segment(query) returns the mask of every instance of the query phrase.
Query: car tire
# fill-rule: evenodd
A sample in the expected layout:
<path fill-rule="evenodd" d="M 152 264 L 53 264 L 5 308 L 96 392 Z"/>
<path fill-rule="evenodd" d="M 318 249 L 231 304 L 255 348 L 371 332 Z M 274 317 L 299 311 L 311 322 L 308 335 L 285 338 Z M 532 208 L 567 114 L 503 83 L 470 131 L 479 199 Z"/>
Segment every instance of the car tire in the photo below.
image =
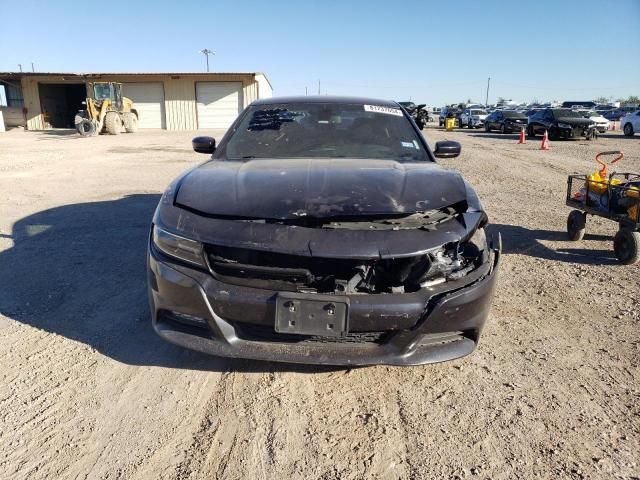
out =
<path fill-rule="evenodd" d="M 614 238 L 614 251 L 616 256 L 621 263 L 625 265 L 631 265 L 640 262 L 640 232 L 635 231 L 625 228 L 618 231 Z"/>
<path fill-rule="evenodd" d="M 551 127 L 548 131 L 548 136 L 549 140 L 558 140 L 559 138 L 558 132 L 556 128 L 555 127 Z"/>
<path fill-rule="evenodd" d="M 634 132 L 633 127 L 631 123 L 626 123 L 623 128 L 624 135 L 627 136 L 633 136 L 634 134 Z"/>
<path fill-rule="evenodd" d="M 532 126 L 528 126 L 527 129 L 527 136 L 530 138 L 535 138 L 536 135 L 535 134 L 534 130 Z"/>
<path fill-rule="evenodd" d="M 583 239 L 586 229 L 586 214 L 583 212 L 578 210 L 574 210 L 570 212 L 567 218 L 567 230 L 568 236 L 571 241 L 578 241 Z"/>
<path fill-rule="evenodd" d="M 114 111 L 109 111 L 105 116 L 105 127 L 108 134 L 115 135 L 119 135 L 122 131 L 122 125 L 123 127 L 122 120 L 120 114 Z"/>
<path fill-rule="evenodd" d="M 491 130 L 488 124 L 485 123 L 484 128 L 485 132 L 489 133 Z"/>

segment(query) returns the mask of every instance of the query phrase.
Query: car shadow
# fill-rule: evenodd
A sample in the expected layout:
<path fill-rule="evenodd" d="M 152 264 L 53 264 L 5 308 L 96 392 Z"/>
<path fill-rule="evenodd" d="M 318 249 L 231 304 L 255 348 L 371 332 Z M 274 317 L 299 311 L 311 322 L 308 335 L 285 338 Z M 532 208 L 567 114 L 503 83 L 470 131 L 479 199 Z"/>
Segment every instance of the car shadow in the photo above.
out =
<path fill-rule="evenodd" d="M 540 241 L 569 242 L 566 232 L 535 229 L 530 229 L 520 226 L 501 224 L 492 224 L 487 227 L 488 234 L 495 237 L 499 231 L 501 235 L 503 244 L 502 254 L 518 254 L 558 261 L 578 264 L 595 265 L 609 265 L 618 264 L 612 249 L 608 250 L 580 248 L 565 248 L 551 249 Z M 611 237 L 603 235 L 596 235 L 587 233 L 582 241 L 612 241 Z M 579 246 L 582 242 L 570 242 Z"/>
<path fill-rule="evenodd" d="M 627 136 L 622 133 L 623 132 L 613 133 L 608 133 L 604 132 L 606 133 L 600 133 L 598 134 L 598 138 L 602 139 L 603 138 L 621 140 L 631 140 L 635 138 L 637 139 L 640 138 L 640 136 L 636 135 L 632 136 Z"/>
<path fill-rule="evenodd" d="M 519 137 L 519 133 L 505 133 L 505 134 L 486 132 L 480 132 L 476 133 L 470 134 L 471 137 L 476 137 L 496 139 L 503 140 L 516 141 Z M 528 137 L 527 137 L 527 140 L 534 140 Z"/>
<path fill-rule="evenodd" d="M 253 372 L 294 371 L 305 373 L 340 370 L 344 368 L 284 364 L 219 358 L 184 349 L 166 342 L 156 335 L 151 326 L 146 287 L 146 250 L 151 218 L 161 195 L 155 194 L 135 194 L 119 199 L 61 206 L 33 214 L 16 222 L 10 235 L 2 235 L 13 240 L 13 246 L 0 253 L 0 313 L 9 319 L 80 342 L 117 361 L 127 364 L 222 372 L 234 371 Z"/>

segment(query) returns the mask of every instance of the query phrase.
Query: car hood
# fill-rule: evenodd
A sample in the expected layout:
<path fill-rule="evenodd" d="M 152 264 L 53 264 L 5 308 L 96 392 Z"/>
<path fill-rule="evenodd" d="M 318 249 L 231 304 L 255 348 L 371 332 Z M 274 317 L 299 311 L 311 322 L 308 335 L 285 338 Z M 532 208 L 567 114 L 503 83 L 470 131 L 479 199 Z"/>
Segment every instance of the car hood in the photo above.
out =
<path fill-rule="evenodd" d="M 575 126 L 588 126 L 593 123 L 590 119 L 585 118 L 565 117 L 559 117 L 557 120 L 558 123 L 566 123 Z"/>
<path fill-rule="evenodd" d="M 262 159 L 246 161 L 212 160 L 188 172 L 178 183 L 174 204 L 209 216 L 272 219 L 276 220 L 297 219 L 307 216 L 316 218 L 413 213 L 443 208 L 467 200 L 467 191 L 464 180 L 459 173 L 447 170 L 432 162 L 402 163 L 386 160 L 348 159 Z"/>

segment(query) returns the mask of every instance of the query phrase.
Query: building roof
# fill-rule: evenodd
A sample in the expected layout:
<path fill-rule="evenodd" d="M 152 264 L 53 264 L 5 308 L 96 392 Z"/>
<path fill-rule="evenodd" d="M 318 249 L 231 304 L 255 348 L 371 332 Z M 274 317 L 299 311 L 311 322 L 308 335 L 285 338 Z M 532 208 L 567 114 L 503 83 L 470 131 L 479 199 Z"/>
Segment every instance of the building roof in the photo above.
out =
<path fill-rule="evenodd" d="M 268 80 L 267 76 L 261 72 L 83 72 L 85 73 L 77 72 L 0 72 L 0 77 L 17 78 L 37 76 L 58 76 L 84 78 L 91 78 L 105 76 L 209 76 L 213 77 L 234 75 L 238 76 L 243 75 L 247 75 L 254 76 L 258 74 L 262 74 Z"/>

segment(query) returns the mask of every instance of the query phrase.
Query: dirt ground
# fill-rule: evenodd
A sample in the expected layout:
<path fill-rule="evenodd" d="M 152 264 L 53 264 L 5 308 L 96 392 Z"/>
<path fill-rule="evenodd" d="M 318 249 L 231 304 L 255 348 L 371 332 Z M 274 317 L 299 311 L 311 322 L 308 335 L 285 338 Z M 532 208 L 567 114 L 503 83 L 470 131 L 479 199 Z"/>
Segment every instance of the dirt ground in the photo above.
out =
<path fill-rule="evenodd" d="M 640 478 L 639 272 L 640 266 L 619 266 L 612 253 L 612 236 L 618 226 L 608 221 L 589 218 L 587 238 L 575 244 L 566 240 L 564 199 L 567 173 L 593 171 L 595 152 L 622 148 L 627 155 L 619 169 L 640 172 L 640 137 L 626 138 L 612 132 L 596 141 L 552 142 L 551 151 L 539 151 L 539 140 L 516 146 L 516 136 L 464 130 L 447 133 L 432 127 L 424 132 L 431 143 L 446 138 L 462 142 L 463 156 L 442 163 L 459 170 L 474 184 L 490 215 L 493 232 L 503 233 L 504 255 L 494 306 L 478 350 L 469 357 L 449 363 L 421 367 L 321 368 L 208 357 L 164 343 L 152 331 L 148 316 L 145 277 L 145 250 L 150 218 L 161 193 L 174 175 L 206 158 L 189 150 L 193 132 L 154 132 L 84 139 L 65 131 L 33 133 L 14 130 L 0 135 L 0 473 L 1 479 L 171 479 L 202 478 L 239 479 L 456 479 Z"/>

